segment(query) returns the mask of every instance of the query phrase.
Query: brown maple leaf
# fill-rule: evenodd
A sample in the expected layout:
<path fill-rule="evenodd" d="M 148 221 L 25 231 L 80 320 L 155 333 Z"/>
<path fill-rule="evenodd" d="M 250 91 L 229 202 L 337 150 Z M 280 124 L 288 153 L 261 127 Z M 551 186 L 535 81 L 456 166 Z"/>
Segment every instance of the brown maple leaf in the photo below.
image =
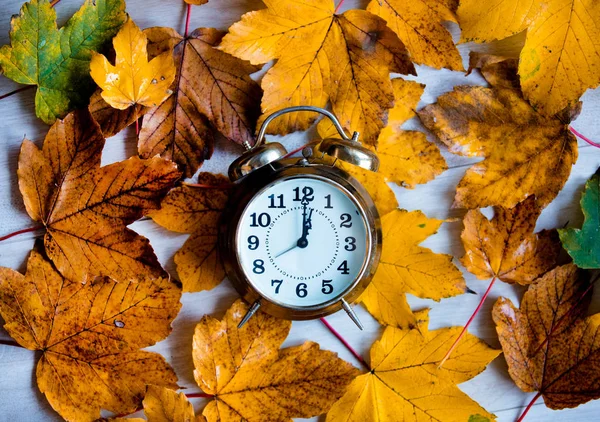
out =
<path fill-rule="evenodd" d="M 493 309 L 493 316 L 504 354 L 508 363 L 510 376 L 524 392 L 538 392 L 533 401 L 542 396 L 547 407 L 554 409 L 572 408 L 593 399 L 600 398 L 600 379 L 597 375 L 600 369 L 600 314 L 584 317 L 591 297 L 592 286 L 588 277 L 571 263 L 557 268 L 542 277 L 526 291 L 519 310 L 506 298 L 499 298 Z"/>
<path fill-rule="evenodd" d="M 65 419 L 71 421 L 91 421 L 99 418 L 101 408 L 120 413 L 134 412 L 140 404 L 148 383 L 177 389 L 177 378 L 173 370 L 160 354 L 140 350 L 166 338 L 171 330 L 170 325 L 180 309 L 181 289 L 164 278 L 117 282 L 106 278 L 92 277 L 85 283 L 70 281 L 59 274 L 50 262 L 34 249 L 28 259 L 26 276 L 8 268 L 0 268 L 0 314 L 5 322 L 4 328 L 22 347 L 42 352 L 36 371 L 37 385 L 53 408 Z"/>
<path fill-rule="evenodd" d="M 418 113 L 424 125 L 433 132 L 453 153 L 466 156 L 482 156 L 486 159 L 473 165 L 466 173 L 457 188 L 454 207 L 477 208 L 495 205 L 511 208 L 529 196 L 535 195 L 542 207 L 548 205 L 563 187 L 578 156 L 576 139 L 568 127 L 570 122 L 577 117 L 582 104 L 550 117 L 538 113 L 524 98 L 521 91 L 507 85 L 514 85 L 518 80 L 515 60 L 499 58 L 483 61 L 480 56 L 474 63 L 483 63 L 483 73 L 492 86 L 491 88 L 476 86 L 457 86 L 454 90 L 439 97 L 437 103 L 427 106 Z"/>
<path fill-rule="evenodd" d="M 172 88 L 174 95 L 145 115 L 139 137 L 138 148 L 141 156 L 147 158 L 159 154 L 178 163 L 188 177 L 192 176 L 205 160 L 212 156 L 214 139 L 218 132 L 230 140 L 239 144 L 253 144 L 256 121 L 260 113 L 261 90 L 258 84 L 250 78 L 250 74 L 256 72 L 259 68 L 215 48 L 225 34 L 213 28 L 198 28 L 187 37 L 183 37 L 171 28 L 155 27 L 144 30 L 149 40 L 149 53 L 151 57 L 172 49 L 178 71 Z"/>
<path fill-rule="evenodd" d="M 203 391 L 214 396 L 202 412 L 208 421 L 234 420 L 239 421 L 290 421 L 294 417 L 307 418 L 327 412 L 336 400 L 344 394 L 347 386 L 359 372 L 355 367 L 337 357 L 335 353 L 320 349 L 318 344 L 309 341 L 299 346 L 279 349 L 291 329 L 291 322 L 259 312 L 239 330 L 238 325 L 249 308 L 239 299 L 231 307 L 221 321 L 205 315 L 196 327 L 193 342 L 194 374 L 196 381 Z"/>
<path fill-rule="evenodd" d="M 149 214 L 156 223 L 169 230 L 181 233 L 190 233 L 191 235 L 174 257 L 178 273 L 185 292 L 194 292 L 213 289 L 226 277 L 217 248 L 218 232 L 218 223 L 221 215 L 228 201 L 230 184 L 229 179 L 224 176 L 207 173 L 200 173 L 198 177 L 198 184 L 194 186 L 185 184 L 170 191 L 162 201 L 160 209 Z"/>
<path fill-rule="evenodd" d="M 42 223 L 46 229 L 44 241 L 47 254 L 59 270 L 67 279 L 78 282 L 88 282 L 88 277 L 107 276 L 117 281 L 132 281 L 144 276 L 157 277 L 164 274 L 148 240 L 126 227 L 152 209 L 157 208 L 162 197 L 180 176 L 174 163 L 157 157 L 147 160 L 135 157 L 100 168 L 102 150 L 105 142 L 100 128 L 87 111 L 70 113 L 64 120 L 57 121 L 49 130 L 41 150 L 28 140 L 24 141 L 21 148 L 18 171 L 19 185 L 27 211 L 31 218 Z"/>

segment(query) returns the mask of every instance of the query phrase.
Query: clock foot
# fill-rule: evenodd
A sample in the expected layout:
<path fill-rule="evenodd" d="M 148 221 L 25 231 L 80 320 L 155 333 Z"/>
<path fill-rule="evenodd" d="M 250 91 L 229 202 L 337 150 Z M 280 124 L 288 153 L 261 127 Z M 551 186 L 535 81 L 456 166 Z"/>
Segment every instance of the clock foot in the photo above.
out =
<path fill-rule="evenodd" d="M 238 329 L 241 329 L 246 323 L 259 309 L 261 305 L 260 299 L 253 303 L 248 311 L 241 321 L 238 325 Z"/>
<path fill-rule="evenodd" d="M 342 306 L 350 318 L 357 326 L 360 330 L 364 330 L 362 329 L 364 328 L 357 315 L 354 311 L 352 307 L 343 299 L 341 299 Z"/>

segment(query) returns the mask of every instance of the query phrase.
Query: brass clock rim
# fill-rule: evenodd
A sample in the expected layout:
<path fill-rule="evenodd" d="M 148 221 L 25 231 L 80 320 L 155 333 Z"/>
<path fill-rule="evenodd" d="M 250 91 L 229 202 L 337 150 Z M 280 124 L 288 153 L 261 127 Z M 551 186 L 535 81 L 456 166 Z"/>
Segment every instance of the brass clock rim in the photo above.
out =
<path fill-rule="evenodd" d="M 262 310 L 277 317 L 295 320 L 313 319 L 328 315 L 342 309 L 342 298 L 350 303 L 354 302 L 370 283 L 378 264 L 381 253 L 382 239 L 379 214 L 371 197 L 360 183 L 342 170 L 318 159 L 312 159 L 309 165 L 296 164 L 298 159 L 287 159 L 272 163 L 248 175 L 238 183 L 221 220 L 219 235 L 219 250 L 228 278 L 241 296 L 250 304 L 260 299 Z M 257 194 L 275 183 L 292 178 L 301 178 L 303 177 L 320 179 L 342 189 L 357 206 L 364 218 L 370 244 L 359 275 L 353 283 L 334 298 L 322 304 L 300 307 L 282 304 L 262 295 L 259 290 L 245 275 L 238 258 L 238 250 L 236 240 L 241 217 L 249 203 Z"/>

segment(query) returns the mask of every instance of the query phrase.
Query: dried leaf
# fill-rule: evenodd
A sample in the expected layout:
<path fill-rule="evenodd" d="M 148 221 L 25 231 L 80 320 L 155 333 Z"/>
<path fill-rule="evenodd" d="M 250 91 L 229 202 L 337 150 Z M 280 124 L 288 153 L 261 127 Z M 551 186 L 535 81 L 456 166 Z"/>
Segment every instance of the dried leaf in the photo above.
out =
<path fill-rule="evenodd" d="M 269 420 L 278 421 L 289 421 L 295 417 L 307 418 L 327 412 L 330 407 L 345 391 L 347 386 L 359 371 L 332 352 L 319 349 L 319 345 L 308 341 L 302 345 L 279 350 L 291 327 L 291 322 L 266 315 L 260 311 L 241 329 L 236 328 L 249 308 L 239 299 L 228 311 L 221 322 L 209 316 L 204 316 L 195 329 L 193 344 L 194 375 L 197 382 L 204 392 L 215 396 L 204 409 L 202 414 L 210 421 L 244 420 L 249 422 Z"/>
<path fill-rule="evenodd" d="M 580 268 L 593 269 L 600 269 L 600 168 L 590 179 L 587 183 L 581 199 L 581 206 L 585 219 L 581 229 L 577 229 L 571 228 L 558 230 L 563 246 L 572 258 L 575 264 Z"/>
<path fill-rule="evenodd" d="M 174 163 L 156 157 L 146 161 L 135 157 L 122 162 L 100 167 L 104 139 L 98 125 L 86 111 L 70 113 L 64 120 L 59 120 L 50 128 L 41 150 L 28 140 L 23 141 L 19 158 L 19 185 L 27 211 L 31 218 L 42 223 L 47 228 L 44 240 L 47 254 L 65 278 L 77 282 L 88 282 L 88 276 L 106 276 L 125 282 L 138 279 L 142 275 L 149 277 L 158 277 L 164 274 L 148 240 L 126 227 L 151 209 L 157 208 L 162 197 L 180 176 Z"/>
<path fill-rule="evenodd" d="M 224 37 L 221 48 L 229 53 L 255 64 L 263 64 L 277 58 L 275 65 L 268 70 L 262 81 L 263 90 L 262 111 L 267 115 L 287 106 L 308 105 L 323 107 L 330 101 L 333 111 L 347 130 L 359 131 L 365 143 L 374 144 L 381 129 L 385 124 L 388 110 L 393 104 L 394 98 L 389 72 L 414 73 L 414 67 L 403 44 L 385 24 L 384 20 L 366 11 L 360 10 L 351 10 L 339 15 L 334 14 L 334 4 L 332 0 L 318 0 L 281 2 L 274 0 L 266 0 L 267 9 L 247 13 L 229 29 L 229 34 Z M 269 127 L 272 133 L 285 134 L 295 130 L 305 130 L 317 116 L 313 113 L 304 112 L 282 117 Z"/>
<path fill-rule="evenodd" d="M 572 408 L 588 401 L 600 398 L 600 380 L 597 376 L 600 363 L 600 314 L 585 317 L 591 294 L 591 286 L 588 278 L 572 264 L 557 268 L 546 274 L 530 287 L 523 297 L 520 309 L 515 308 L 511 301 L 505 298 L 499 298 L 494 307 L 493 316 L 504 354 L 508 363 L 509 373 L 517 385 L 525 392 L 539 391 L 544 399 L 546 406 L 552 409 Z"/>
<path fill-rule="evenodd" d="M 561 249 L 556 231 L 544 230 L 535 234 L 533 232 L 541 210 L 537 204 L 534 197 L 529 197 L 523 202 L 510 209 L 495 206 L 493 220 L 489 220 L 478 210 L 469 210 L 464 219 L 464 228 L 461 237 L 465 250 L 465 254 L 461 261 L 468 271 L 475 275 L 480 279 L 495 277 L 505 282 L 523 284 L 529 284 L 555 266 Z"/>
<path fill-rule="evenodd" d="M 89 98 L 95 88 L 89 74 L 89 65 L 92 53 L 104 49 L 126 19 L 124 0 L 86 0 L 77 13 L 76 12 L 59 31 L 56 22 L 56 12 L 47 0 L 32 0 L 23 5 L 19 14 L 11 19 L 10 45 L 4 45 L 0 50 L 0 67 L 4 75 L 18 83 L 37 86 L 35 102 L 37 116 L 50 125 L 58 118 L 64 117 L 69 111 L 86 106 Z"/>
<path fill-rule="evenodd" d="M 183 0 L 187 3 L 193 5 L 200 5 L 208 3 L 208 0 Z"/>
<path fill-rule="evenodd" d="M 550 116 L 556 114 L 568 107 L 576 107 L 578 100 L 588 88 L 596 88 L 600 83 L 600 4 L 595 0 L 557 0 L 544 2 L 539 0 L 496 0 L 485 2 L 474 0 L 463 0 L 458 12 L 463 33 L 463 41 L 487 42 L 496 39 L 501 39 L 526 29 L 527 33 L 525 44 L 520 54 L 519 73 L 524 95 L 538 111 Z"/>
<path fill-rule="evenodd" d="M 553 117 L 547 117 L 536 112 L 522 96 L 518 90 L 500 87 L 458 86 L 451 92 L 439 97 L 437 103 L 427 106 L 418 113 L 425 126 L 436 134 L 439 139 L 447 145 L 452 153 L 468 156 L 484 156 L 485 160 L 472 166 L 466 173 L 457 188 L 454 207 L 477 208 L 495 205 L 511 208 L 529 196 L 535 195 L 542 207 L 550 203 L 563 187 L 578 156 L 576 139 L 568 128 L 569 122 L 578 115 L 580 107 L 562 113 Z M 489 75 L 495 68 L 488 68 Z M 505 80 L 503 76 L 495 80 Z"/>
<path fill-rule="evenodd" d="M 428 182 L 447 169 L 445 161 L 436 145 L 427 141 L 425 133 L 413 131 L 405 131 L 401 129 L 402 124 L 416 115 L 415 109 L 424 90 L 425 86 L 418 83 L 397 78 L 392 80 L 396 105 L 389 112 L 388 124 L 379 134 L 377 151 L 380 161 L 380 167 L 379 171 L 385 175 L 389 181 L 396 183 L 409 188 L 413 188 L 415 184 L 420 184 Z"/>
<path fill-rule="evenodd" d="M 139 105 L 149 107 L 155 107 L 167 99 L 172 93 L 169 88 L 175 77 L 176 70 L 172 56 L 170 52 L 166 52 L 148 61 L 147 52 L 147 37 L 130 18 L 123 26 L 113 40 L 113 44 L 116 54 L 116 59 L 114 67 L 106 57 L 93 51 L 90 66 L 91 76 L 102 90 L 102 97 L 108 104 L 117 109 L 124 110 L 132 106 Z"/>
<path fill-rule="evenodd" d="M 171 89 L 175 94 L 145 116 L 139 138 L 138 149 L 142 157 L 148 158 L 157 154 L 177 162 L 185 172 L 187 177 L 191 177 L 206 159 L 212 155 L 214 139 L 217 131 L 230 140 L 239 144 L 254 144 L 255 123 L 260 113 L 261 91 L 259 85 L 248 76 L 259 69 L 214 47 L 222 40 L 223 33 L 213 28 L 199 28 L 185 38 L 170 28 L 155 27 L 144 30 L 148 38 L 150 55 L 155 56 L 172 51 L 177 68 L 177 75 Z"/>
<path fill-rule="evenodd" d="M 229 197 L 229 180 L 225 176 L 208 173 L 200 173 L 198 177 L 198 183 L 206 187 L 194 187 L 185 185 L 172 189 L 163 200 L 160 209 L 149 214 L 156 223 L 170 230 L 182 233 L 193 233 L 176 254 L 174 259 L 177 267 L 177 271 L 183 285 L 184 292 L 195 292 L 215 288 L 225 277 L 225 272 L 220 259 L 217 246 L 218 223 L 222 212 L 225 208 Z"/>
<path fill-rule="evenodd" d="M 102 97 L 102 90 L 98 89 L 92 96 L 88 108 L 89 112 L 99 125 L 105 138 L 113 137 L 124 129 L 137 121 L 141 117 L 151 109 L 137 104 L 124 110 L 115 109 L 106 102 Z"/>
<path fill-rule="evenodd" d="M 464 70 L 462 59 L 453 41 L 450 33 L 442 23 L 451 22 L 457 23 L 457 19 L 453 9 L 454 3 L 437 0 L 414 0 L 410 1 L 398 0 L 371 0 L 367 7 L 368 11 L 384 19 L 388 25 L 398 36 L 407 47 L 410 53 L 411 59 L 416 63 L 433 67 L 438 69 L 443 68 L 460 71 Z"/>
<path fill-rule="evenodd" d="M 181 290 L 174 284 L 165 279 L 113 282 L 106 278 L 96 278 L 84 283 L 70 281 L 62 277 L 50 263 L 34 250 L 29 257 L 26 276 L 7 268 L 0 268 L 0 314 L 5 322 L 4 328 L 22 347 L 42 352 L 36 372 L 38 386 L 53 408 L 65 419 L 71 421 L 93 421 L 100 417 L 100 410 L 105 409 L 118 413 L 129 413 L 138 408 L 148 383 L 177 389 L 175 373 L 163 357 L 155 353 L 140 350 L 166 338 L 171 330 L 170 324 L 180 309 Z"/>
<path fill-rule="evenodd" d="M 428 237 L 436 233 L 443 221 L 428 218 L 420 211 L 409 212 L 404 210 L 396 210 L 382 217 L 383 247 L 379 265 L 373 280 L 359 299 L 373 316 L 382 324 L 403 328 L 415 327 L 417 321 L 406 300 L 405 294 L 409 293 L 422 298 L 428 298 L 436 300 L 461 294 L 467 290 L 462 274 L 452 262 L 452 255 L 438 254 L 418 245 Z"/>
<path fill-rule="evenodd" d="M 440 369 L 438 366 L 445 352 L 460 330 L 460 326 L 428 331 L 428 310 L 417 312 L 418 327 L 411 329 L 386 328 L 380 340 L 374 343 L 371 349 L 371 371 L 356 378 L 350 385 L 346 393 L 332 408 L 327 416 L 327 422 L 371 422 L 404 420 L 409 421 L 432 420 L 448 422 L 483 421 L 495 420 L 495 416 L 489 413 L 466 395 L 455 385 L 471 379 L 483 371 L 488 364 L 498 356 L 499 351 L 492 349 L 477 337 L 469 334 L 457 349 L 454 355 Z"/>

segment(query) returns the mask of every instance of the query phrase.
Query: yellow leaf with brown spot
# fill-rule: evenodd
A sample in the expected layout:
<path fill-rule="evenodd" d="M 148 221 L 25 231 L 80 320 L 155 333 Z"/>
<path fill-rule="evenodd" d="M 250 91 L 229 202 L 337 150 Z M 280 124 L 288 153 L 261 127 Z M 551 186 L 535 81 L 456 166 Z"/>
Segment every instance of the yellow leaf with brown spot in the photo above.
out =
<path fill-rule="evenodd" d="M 520 53 L 519 68 L 520 81 L 525 96 L 537 110 L 549 116 L 555 115 L 568 107 L 575 108 L 579 99 L 587 89 L 599 87 L 600 81 L 600 3 L 595 0 L 492 0 L 483 2 L 475 0 L 462 0 L 458 12 L 459 19 L 462 30 L 462 41 L 488 42 L 497 39 L 502 39 L 527 29 L 525 44 Z"/>
<path fill-rule="evenodd" d="M 260 113 L 261 88 L 250 76 L 258 67 L 230 55 L 216 48 L 225 33 L 212 28 L 198 28 L 187 37 L 183 37 L 171 28 L 153 27 L 144 31 L 148 39 L 148 51 L 151 58 L 172 51 L 178 72 L 171 87 L 175 94 L 144 116 L 138 143 L 138 149 L 142 157 L 148 158 L 157 154 L 174 161 L 184 170 L 187 177 L 191 177 L 207 158 L 211 157 L 215 138 L 219 133 L 235 143 L 253 145 L 256 122 Z"/>
<path fill-rule="evenodd" d="M 380 166 L 379 171 L 390 181 L 412 189 L 415 184 L 420 184 L 428 182 L 447 169 L 445 161 L 436 145 L 427 141 L 425 133 L 413 131 L 405 131 L 401 129 L 402 124 L 416 115 L 416 108 L 425 87 L 418 83 L 397 78 L 392 80 L 395 99 L 395 105 L 390 111 L 387 125 L 381 132 L 378 139 L 377 153 L 380 160 Z"/>
<path fill-rule="evenodd" d="M 228 200 L 230 184 L 229 179 L 224 176 L 207 173 L 200 173 L 198 177 L 198 183 L 201 187 L 185 185 L 172 189 L 162 201 L 160 210 L 155 211 L 150 214 L 154 221 L 169 230 L 184 233 L 191 233 L 190 237 L 176 254 L 174 260 L 185 292 L 195 292 L 215 288 L 225 277 L 225 272 L 220 259 L 217 246 L 219 220 Z"/>
<path fill-rule="evenodd" d="M 429 66 L 437 69 L 446 68 L 459 71 L 464 70 L 461 57 L 453 42 L 451 34 L 444 25 L 445 22 L 457 22 L 452 3 L 438 0 L 371 0 L 367 7 L 368 11 L 384 19 L 388 25 L 399 37 L 409 50 L 411 59 L 416 63 Z"/>
<path fill-rule="evenodd" d="M 317 343 L 307 342 L 299 346 L 280 349 L 291 327 L 291 322 L 273 317 L 260 312 L 251 318 L 240 330 L 237 326 L 249 308 L 240 299 L 232 305 L 221 321 L 205 315 L 196 327 L 193 342 L 194 376 L 201 390 L 215 396 L 202 411 L 208 421 L 290 421 L 294 417 L 306 418 L 319 415 L 328 411 L 331 405 L 344 394 L 347 386 L 360 371 L 338 357 L 335 353 L 320 349 Z"/>
<path fill-rule="evenodd" d="M 46 229 L 44 240 L 46 253 L 63 275 L 71 281 L 84 283 L 89 281 L 88 277 L 107 276 L 117 281 L 128 282 L 142 277 L 159 277 L 165 275 L 147 239 L 126 227 L 149 211 L 158 208 L 160 200 L 180 176 L 174 163 L 156 157 L 146 161 L 135 157 L 100 168 L 102 151 L 105 141 L 98 125 L 86 111 L 70 113 L 64 120 L 58 120 L 49 130 L 41 150 L 27 139 L 22 144 L 18 168 L 19 186 L 28 212 L 32 219 L 42 223 Z"/>
<path fill-rule="evenodd" d="M 489 363 L 499 355 L 500 351 L 492 349 L 480 339 L 470 334 L 458 346 L 454 353 L 440 369 L 439 365 L 444 354 L 460 331 L 461 327 L 452 327 L 429 331 L 428 326 L 428 310 L 417 312 L 418 325 L 410 329 L 386 328 L 380 340 L 376 341 L 371 348 L 371 371 L 356 378 L 350 385 L 346 393 L 331 409 L 326 418 L 326 422 L 389 422 L 401 420 L 407 422 L 430 420 L 449 422 L 484 421 L 494 421 L 495 417 L 462 392 L 457 385 L 473 378 L 483 371 Z"/>
<path fill-rule="evenodd" d="M 381 129 L 386 123 L 388 109 L 394 104 L 393 92 L 389 76 L 390 72 L 403 73 L 414 73 L 414 67 L 402 42 L 385 24 L 384 20 L 364 10 L 351 10 L 339 15 L 334 13 L 334 2 L 330 0 L 287 1 L 266 0 L 267 9 L 247 13 L 236 23 L 229 28 L 229 34 L 224 37 L 220 47 L 225 51 L 255 64 L 264 64 L 276 58 L 276 63 L 266 73 L 262 81 L 263 90 L 262 111 L 266 116 L 284 107 L 303 105 L 323 107 L 330 101 L 333 111 L 347 130 L 359 131 L 367 144 L 374 144 Z M 285 134 L 295 130 L 305 130 L 317 116 L 313 113 L 303 112 L 285 116 L 275 121 L 269 128 L 273 133 Z"/>
<path fill-rule="evenodd" d="M 130 18 L 122 27 L 113 40 L 113 45 L 116 52 L 116 58 L 115 65 L 112 65 L 106 57 L 98 53 L 92 52 L 92 59 L 90 65 L 91 76 L 102 90 L 102 98 L 114 108 L 123 110 L 137 104 L 148 107 L 155 107 L 167 99 L 172 93 L 169 88 L 175 77 L 176 70 L 171 53 L 167 52 L 149 61 L 147 53 L 147 39 L 144 34 Z"/>
<path fill-rule="evenodd" d="M 509 299 L 500 297 L 493 307 L 493 317 L 511 377 L 520 389 L 526 392 L 538 392 L 543 398 L 545 405 L 552 409 L 573 408 L 588 401 L 600 398 L 600 380 L 597 375 L 600 369 L 600 313 L 586 317 L 592 294 L 592 284 L 588 276 L 572 263 L 551 270 L 528 288 L 518 310 Z"/>
<path fill-rule="evenodd" d="M 550 203 L 563 187 L 578 156 L 576 139 L 569 129 L 569 124 L 579 113 L 580 105 L 551 117 L 540 114 L 525 100 L 519 90 L 505 87 L 507 75 L 506 67 L 494 66 L 487 68 L 488 75 L 501 70 L 502 75 L 487 80 L 501 82 L 500 86 L 487 87 L 475 86 L 457 86 L 454 90 L 439 97 L 437 103 L 428 106 L 418 112 L 423 124 L 448 146 L 450 152 L 461 155 L 485 157 L 485 160 L 471 166 L 457 187 L 454 207 L 479 208 L 494 205 L 510 208 L 530 196 L 535 196 L 542 207 Z M 511 72 L 514 80 L 517 71 L 513 68 Z"/>
<path fill-rule="evenodd" d="M 465 228 L 460 236 L 465 249 L 465 254 L 461 260 L 462 264 L 472 273 L 480 279 L 486 279 L 496 277 L 504 282 L 517 283 L 524 285 L 529 284 L 555 266 L 558 256 L 562 249 L 557 232 L 546 230 L 534 234 L 535 225 L 541 211 L 534 197 L 529 197 L 523 202 L 518 204 L 512 209 L 507 209 L 500 207 L 495 207 L 493 220 L 489 220 L 478 210 L 469 210 L 464 219 Z"/>
<path fill-rule="evenodd" d="M 59 274 L 50 262 L 34 249 L 29 256 L 26 276 L 7 268 L 0 268 L 0 314 L 5 322 L 4 328 L 23 347 L 41 352 L 36 371 L 37 385 L 53 408 L 67 421 L 91 421 L 99 419 L 101 408 L 118 413 L 131 413 L 139 407 L 148 383 L 177 389 L 177 376 L 163 357 L 155 353 L 141 350 L 167 337 L 171 331 L 171 323 L 180 309 L 181 290 L 167 279 L 163 278 L 116 282 L 106 278 L 92 278 L 86 283 L 70 281 Z"/>
<path fill-rule="evenodd" d="M 405 294 L 409 293 L 419 297 L 437 300 L 462 294 L 467 290 L 462 274 L 452 262 L 452 256 L 435 253 L 429 249 L 418 245 L 436 232 L 444 221 L 428 218 L 420 211 L 409 212 L 404 210 L 396 210 L 382 217 L 383 248 L 379 266 L 372 281 L 359 299 L 381 324 L 404 328 L 416 326 L 416 319 L 405 298 Z"/>

